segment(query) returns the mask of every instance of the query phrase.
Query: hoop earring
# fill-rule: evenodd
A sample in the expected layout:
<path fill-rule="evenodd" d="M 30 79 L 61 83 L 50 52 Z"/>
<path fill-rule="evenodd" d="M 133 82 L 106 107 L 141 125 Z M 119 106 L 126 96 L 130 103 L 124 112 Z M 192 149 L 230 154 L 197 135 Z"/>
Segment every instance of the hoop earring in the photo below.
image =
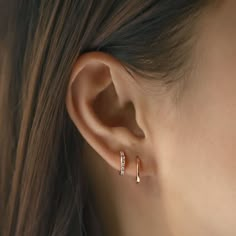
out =
<path fill-rule="evenodd" d="M 122 177 L 125 173 L 125 155 L 123 151 L 120 151 L 120 174 Z"/>
<path fill-rule="evenodd" d="M 140 167 L 140 160 L 138 156 L 136 158 L 137 163 L 136 166 L 136 183 L 140 183 L 141 180 L 139 175 L 140 169 L 139 171 Z"/>

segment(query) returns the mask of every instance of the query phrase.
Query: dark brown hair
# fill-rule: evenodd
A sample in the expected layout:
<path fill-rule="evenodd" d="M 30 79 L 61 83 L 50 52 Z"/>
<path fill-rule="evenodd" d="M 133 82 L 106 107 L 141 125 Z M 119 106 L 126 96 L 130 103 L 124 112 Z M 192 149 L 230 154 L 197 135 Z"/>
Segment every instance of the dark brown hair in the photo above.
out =
<path fill-rule="evenodd" d="M 183 71 L 191 57 L 193 42 L 194 31 L 199 14 L 208 1 L 199 0 L 81 0 L 9 0 L 2 3 L 0 24 L 0 47 L 1 53 L 0 64 L 0 132 L 0 234 L 4 236 L 19 235 L 32 235 L 36 236 L 49 235 L 86 235 L 89 211 L 86 195 L 86 182 L 83 177 L 81 165 L 81 148 L 84 140 L 72 123 L 66 111 L 65 100 L 67 84 L 74 63 L 81 54 L 91 51 L 102 51 L 112 55 L 121 61 L 126 68 L 141 75 L 146 79 L 160 80 L 167 84 L 173 81 L 174 76 L 166 76 Z"/>

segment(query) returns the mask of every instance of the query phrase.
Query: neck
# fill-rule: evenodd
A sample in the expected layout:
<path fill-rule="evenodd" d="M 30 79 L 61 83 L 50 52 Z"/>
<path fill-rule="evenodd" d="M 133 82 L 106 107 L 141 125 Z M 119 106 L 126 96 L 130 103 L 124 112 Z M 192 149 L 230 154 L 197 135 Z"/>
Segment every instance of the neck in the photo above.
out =
<path fill-rule="evenodd" d="M 153 209 L 156 207 L 149 207 L 153 205 L 147 198 L 146 204 L 139 205 L 140 199 L 145 196 L 133 196 L 123 193 L 123 195 L 118 195 L 116 191 L 111 186 L 105 189 L 110 189 L 110 192 L 106 192 L 102 194 L 100 199 L 97 192 L 92 195 L 97 197 L 92 199 L 94 206 L 94 210 L 98 221 L 101 226 L 102 235 L 105 236 L 111 235 L 114 236 L 140 236 L 147 235 L 152 236 L 156 235 L 167 236 L 172 236 L 168 230 L 169 227 L 164 219 L 166 218 L 160 206 L 158 209 Z M 139 188 L 141 186 L 135 186 L 135 188 Z"/>
<path fill-rule="evenodd" d="M 164 212 L 162 198 L 159 193 L 161 192 L 156 186 L 160 185 L 157 183 L 153 183 L 151 187 L 149 179 L 142 179 L 138 185 L 133 178 L 126 176 L 121 177 L 100 158 L 95 155 L 91 149 L 86 155 L 86 161 L 85 166 L 90 184 L 89 188 L 90 190 L 90 196 L 96 217 L 101 227 L 102 235 L 106 236 L 110 235 L 115 236 L 141 236 L 145 235 L 154 236 L 158 235 L 165 236 L 173 236 L 169 231 Z M 152 193 L 148 194 L 151 188 Z"/>

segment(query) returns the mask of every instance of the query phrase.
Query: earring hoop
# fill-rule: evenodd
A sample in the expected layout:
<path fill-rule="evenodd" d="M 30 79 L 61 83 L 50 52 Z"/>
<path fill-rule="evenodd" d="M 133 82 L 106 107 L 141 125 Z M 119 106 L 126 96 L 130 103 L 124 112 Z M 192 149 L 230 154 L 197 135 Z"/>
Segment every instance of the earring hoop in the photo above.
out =
<path fill-rule="evenodd" d="M 140 160 L 138 156 L 136 158 L 137 163 L 136 166 L 136 183 L 140 183 L 141 180 L 139 175 L 140 169 L 139 171 L 140 167 Z"/>
<path fill-rule="evenodd" d="M 125 161 L 125 155 L 123 151 L 120 151 L 120 174 L 122 177 L 125 173 L 125 163 L 126 159 Z"/>

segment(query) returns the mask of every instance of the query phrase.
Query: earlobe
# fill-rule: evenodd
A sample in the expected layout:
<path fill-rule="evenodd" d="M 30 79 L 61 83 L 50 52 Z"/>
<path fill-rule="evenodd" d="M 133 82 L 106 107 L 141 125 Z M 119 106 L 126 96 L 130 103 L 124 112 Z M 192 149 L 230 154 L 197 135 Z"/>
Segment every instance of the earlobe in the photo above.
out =
<path fill-rule="evenodd" d="M 66 105 L 69 116 L 76 127 L 86 141 L 107 163 L 119 172 L 120 168 L 120 163 L 119 152 L 123 150 L 127 153 L 126 168 L 126 174 L 136 176 L 136 154 L 149 156 L 141 152 L 147 150 L 145 137 L 145 133 L 137 123 L 134 104 L 133 100 L 126 91 L 129 84 L 129 73 L 122 69 L 120 63 L 110 56 L 104 53 L 98 52 L 91 52 L 80 57 L 74 67 L 71 76 L 67 90 Z M 151 171 L 147 170 L 140 175 L 149 175 Z"/>

